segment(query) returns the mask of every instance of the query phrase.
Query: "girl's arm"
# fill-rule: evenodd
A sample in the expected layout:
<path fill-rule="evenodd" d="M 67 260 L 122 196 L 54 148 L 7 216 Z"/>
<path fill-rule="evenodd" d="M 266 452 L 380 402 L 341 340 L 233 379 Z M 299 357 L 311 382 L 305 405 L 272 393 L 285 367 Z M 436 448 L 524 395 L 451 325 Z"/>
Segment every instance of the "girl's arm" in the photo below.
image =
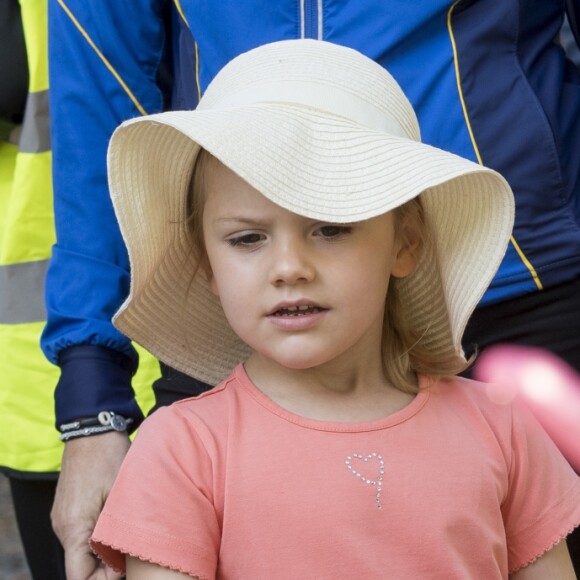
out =
<path fill-rule="evenodd" d="M 191 580 L 191 576 L 148 562 L 144 561 L 134 557 L 126 556 L 126 576 L 127 580 L 185 580 Z M 193 580 L 199 580 L 196 576 Z"/>
<path fill-rule="evenodd" d="M 567 547 L 566 542 L 563 540 L 531 564 L 523 568 L 514 574 L 510 576 L 510 580 L 544 580 L 548 578 L 552 580 L 577 580 Z"/>

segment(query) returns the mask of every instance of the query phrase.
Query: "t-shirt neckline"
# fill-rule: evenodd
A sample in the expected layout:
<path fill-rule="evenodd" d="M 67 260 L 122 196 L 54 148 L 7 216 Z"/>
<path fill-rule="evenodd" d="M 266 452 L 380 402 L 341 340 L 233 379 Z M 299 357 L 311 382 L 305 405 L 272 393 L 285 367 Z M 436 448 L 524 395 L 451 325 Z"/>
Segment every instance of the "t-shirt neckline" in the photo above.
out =
<path fill-rule="evenodd" d="M 319 431 L 338 432 L 365 432 L 385 429 L 397 426 L 407 421 L 416 415 L 425 405 L 429 398 L 429 391 L 428 387 L 432 382 L 431 378 L 420 375 L 419 380 L 420 390 L 411 402 L 400 410 L 381 418 L 366 422 L 342 422 L 326 421 L 304 417 L 296 414 L 279 405 L 262 392 L 251 380 L 248 376 L 243 365 L 239 364 L 233 371 L 233 376 L 239 385 L 259 404 L 269 412 L 289 422 L 305 428 Z"/>

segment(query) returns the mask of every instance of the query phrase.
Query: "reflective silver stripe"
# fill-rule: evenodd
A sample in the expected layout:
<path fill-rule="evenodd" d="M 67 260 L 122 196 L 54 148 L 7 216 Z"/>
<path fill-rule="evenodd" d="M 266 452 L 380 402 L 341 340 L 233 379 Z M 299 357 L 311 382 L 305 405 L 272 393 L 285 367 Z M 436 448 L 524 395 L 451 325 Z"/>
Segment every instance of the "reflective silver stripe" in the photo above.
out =
<path fill-rule="evenodd" d="M 44 294 L 45 278 L 49 260 L 42 261 L 5 265 L 0 266 L 0 324 L 17 324 L 35 322 L 42 322 L 46 320 L 46 314 Z"/>
<path fill-rule="evenodd" d="M 318 21 L 318 40 L 323 40 L 323 0 L 318 0 L 318 11 L 317 15 Z"/>
<path fill-rule="evenodd" d="M 305 38 L 305 0 L 300 0 L 300 38 L 303 39 Z"/>
<path fill-rule="evenodd" d="M 50 151 L 51 147 L 50 142 L 50 131 L 48 101 L 48 90 L 35 92 L 28 93 L 22 129 L 19 141 L 19 150 L 24 153 L 38 153 Z"/>

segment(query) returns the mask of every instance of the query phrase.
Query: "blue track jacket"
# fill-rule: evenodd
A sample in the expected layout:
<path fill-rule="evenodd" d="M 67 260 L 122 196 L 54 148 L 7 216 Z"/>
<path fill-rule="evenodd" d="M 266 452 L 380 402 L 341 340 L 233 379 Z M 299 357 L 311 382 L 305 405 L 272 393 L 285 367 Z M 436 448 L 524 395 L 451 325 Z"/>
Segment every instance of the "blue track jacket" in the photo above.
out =
<path fill-rule="evenodd" d="M 564 0 L 252 0 L 49 0 L 51 113 L 57 240 L 47 278 L 48 323 L 41 343 L 46 356 L 63 368 L 56 399 L 58 423 L 108 410 L 141 419 L 129 381 L 138 361 L 131 343 L 112 326 L 111 319 L 129 291 L 129 264 L 107 189 L 106 148 L 114 128 L 125 119 L 165 109 L 193 109 L 210 80 L 232 57 L 266 42 L 303 37 L 322 39 L 355 48 L 385 66 L 400 83 L 416 110 L 424 141 L 496 169 L 508 179 L 516 196 L 516 223 L 508 253 L 483 302 L 487 304 L 535 291 L 580 276 L 580 81 L 578 70 L 566 58 L 557 40 L 564 16 Z M 577 31 L 579 0 L 569 1 L 571 27 Z"/>

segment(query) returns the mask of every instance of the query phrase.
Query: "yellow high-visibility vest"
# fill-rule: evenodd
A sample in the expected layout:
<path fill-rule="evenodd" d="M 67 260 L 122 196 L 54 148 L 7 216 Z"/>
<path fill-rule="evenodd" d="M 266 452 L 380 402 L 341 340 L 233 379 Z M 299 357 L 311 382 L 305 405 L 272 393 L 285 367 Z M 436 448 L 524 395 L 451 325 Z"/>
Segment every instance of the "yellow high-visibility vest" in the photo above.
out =
<path fill-rule="evenodd" d="M 48 100 L 47 27 L 47 0 L 20 0 L 29 71 L 29 86 L 23 124 L 11 133 L 8 142 L 0 141 L 0 422 L 2 429 L 0 440 L 0 469 L 11 472 L 50 473 L 59 471 L 62 449 L 55 426 L 54 391 L 60 370 L 47 361 L 39 347 L 40 336 L 45 323 L 44 280 L 52 245 L 55 241 L 52 195 Z M 139 404 L 146 412 L 153 404 L 152 382 L 159 374 L 158 363 L 149 355 L 140 350 L 140 369 L 133 383 Z"/>

